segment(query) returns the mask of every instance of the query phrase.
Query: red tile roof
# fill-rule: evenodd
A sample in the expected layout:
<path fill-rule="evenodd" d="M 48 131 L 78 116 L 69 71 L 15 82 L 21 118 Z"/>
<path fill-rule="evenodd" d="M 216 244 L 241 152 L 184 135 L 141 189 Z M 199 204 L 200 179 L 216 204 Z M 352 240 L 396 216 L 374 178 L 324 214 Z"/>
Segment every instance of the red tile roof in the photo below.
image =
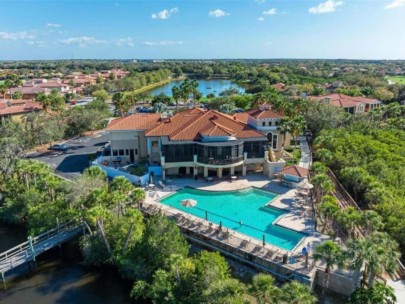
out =
<path fill-rule="evenodd" d="M 146 133 L 146 136 L 168 136 L 172 140 L 182 141 L 191 140 L 199 140 L 202 136 L 206 137 L 213 136 L 232 136 L 238 138 L 265 138 L 265 136 L 259 132 L 242 122 L 234 119 L 230 116 L 213 110 L 206 111 L 195 108 L 178 113 L 155 128 Z"/>
<path fill-rule="evenodd" d="M 0 100 L 0 116 L 19 114 L 29 113 L 30 112 L 42 110 L 43 108 L 41 104 L 32 100 L 26 100 L 20 99 L 18 100 Z"/>
<path fill-rule="evenodd" d="M 155 127 L 160 123 L 161 119 L 161 114 L 157 113 L 149 114 L 144 114 L 136 113 L 138 114 L 133 114 L 129 116 L 118 118 L 110 122 L 109 127 L 108 125 L 107 130 L 111 131 L 130 130 L 149 130 Z"/>
<path fill-rule="evenodd" d="M 288 166 L 283 168 L 280 172 L 280 173 L 300 177 L 307 177 L 308 175 L 308 169 L 295 165 L 291 166 Z"/>
<path fill-rule="evenodd" d="M 247 113 L 247 114 L 257 119 L 270 118 L 282 118 L 283 116 L 279 113 L 273 110 L 269 109 L 254 109 L 248 112 Z"/>
<path fill-rule="evenodd" d="M 247 123 L 248 121 L 248 116 L 250 116 L 246 113 L 236 113 L 234 114 L 234 118 L 235 118 L 240 121 L 244 123 Z"/>
<path fill-rule="evenodd" d="M 272 87 L 276 88 L 274 89 L 280 92 L 284 90 L 285 86 L 285 84 L 283 83 L 276 83 L 278 84 L 273 84 Z"/>
<path fill-rule="evenodd" d="M 37 94 L 41 92 L 45 92 L 48 91 L 44 88 L 38 87 L 16 87 L 14 88 L 10 88 L 10 93 L 13 94 L 13 93 L 18 91 L 24 94 Z"/>
<path fill-rule="evenodd" d="M 342 94 L 328 94 L 330 95 L 316 96 L 310 96 L 308 97 L 312 100 L 321 101 L 325 100 L 325 98 L 330 98 L 330 104 L 337 107 L 348 108 L 355 107 L 360 103 L 372 104 L 381 103 L 379 100 L 371 98 L 363 97 L 354 97 Z"/>

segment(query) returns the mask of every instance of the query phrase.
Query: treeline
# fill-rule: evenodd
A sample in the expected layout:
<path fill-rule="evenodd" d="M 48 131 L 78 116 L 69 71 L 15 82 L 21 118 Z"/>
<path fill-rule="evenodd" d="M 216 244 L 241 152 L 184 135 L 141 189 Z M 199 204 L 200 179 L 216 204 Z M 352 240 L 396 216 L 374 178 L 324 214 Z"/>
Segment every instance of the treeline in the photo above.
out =
<path fill-rule="evenodd" d="M 73 182 L 63 180 L 53 174 L 50 167 L 37 161 L 16 159 L 4 161 L 4 156 L 0 155 L 0 191 L 2 195 L 0 202 L 0 220 L 5 222 L 27 224 L 30 234 L 37 234 L 56 226 L 58 220 L 62 222 L 68 220 L 85 220 L 87 233 L 79 242 L 85 265 L 115 265 L 123 277 L 134 282 L 131 295 L 134 300 L 155 303 L 208 303 L 212 304 L 267 303 L 298 303 L 309 304 L 316 303 L 317 299 L 306 286 L 296 282 L 287 283 L 281 288 L 276 285 L 274 278 L 265 274 L 260 274 L 254 277 L 251 283 L 245 284 L 231 276 L 230 268 L 226 261 L 219 253 L 203 251 L 193 255 L 189 251 L 190 247 L 182 235 L 175 222 L 160 214 L 144 217 L 138 209 L 145 196 L 144 190 L 134 187 L 125 177 L 118 177 L 108 182 L 104 171 L 97 167 L 86 169 L 82 176 Z M 8 145 L 12 143 L 1 142 Z"/>
<path fill-rule="evenodd" d="M 345 187 L 362 207 L 366 209 L 370 208 L 378 212 L 382 217 L 385 231 L 398 241 L 403 252 L 405 248 L 405 147 L 405 107 L 393 104 L 373 110 L 364 116 L 354 118 L 342 128 L 323 130 L 315 141 L 316 157 L 325 163 L 334 171 Z"/>
<path fill-rule="evenodd" d="M 172 76 L 172 72 L 167 69 L 159 69 L 159 70 L 147 72 L 133 72 L 127 77 L 120 79 L 108 79 L 105 81 L 100 80 L 98 84 L 90 85 L 87 90 L 87 93 L 91 94 L 93 92 L 99 90 L 105 90 L 109 92 L 128 91 L 132 91 L 157 83 L 168 80 Z"/>

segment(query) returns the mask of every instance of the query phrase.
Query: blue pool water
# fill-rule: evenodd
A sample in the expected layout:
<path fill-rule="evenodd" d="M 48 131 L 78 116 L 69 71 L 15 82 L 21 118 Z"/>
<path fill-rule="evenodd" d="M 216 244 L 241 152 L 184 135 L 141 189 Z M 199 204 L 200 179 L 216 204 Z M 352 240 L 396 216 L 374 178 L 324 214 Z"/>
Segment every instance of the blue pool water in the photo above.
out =
<path fill-rule="evenodd" d="M 219 225 L 221 221 L 223 226 L 239 232 L 261 241 L 264 235 L 267 242 L 287 250 L 292 250 L 306 234 L 298 232 L 272 224 L 277 218 L 285 213 L 285 211 L 278 209 L 266 206 L 267 203 L 274 199 L 277 195 L 269 192 L 251 188 L 245 190 L 220 192 L 208 191 L 188 188 L 184 188 L 177 192 L 160 200 L 161 203 L 175 208 L 204 219 L 208 211 L 208 220 Z M 180 204 L 182 200 L 191 198 L 197 201 L 196 207 L 185 207 Z"/>

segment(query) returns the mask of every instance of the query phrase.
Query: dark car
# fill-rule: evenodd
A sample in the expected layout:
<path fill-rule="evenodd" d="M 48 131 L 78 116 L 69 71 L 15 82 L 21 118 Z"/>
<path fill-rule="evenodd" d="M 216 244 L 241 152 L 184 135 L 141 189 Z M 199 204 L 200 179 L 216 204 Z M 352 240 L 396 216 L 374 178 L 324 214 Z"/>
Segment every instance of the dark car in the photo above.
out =
<path fill-rule="evenodd" d="M 56 144 L 52 145 L 49 149 L 49 150 L 60 151 L 64 151 L 68 149 L 67 145 L 65 144 Z"/>

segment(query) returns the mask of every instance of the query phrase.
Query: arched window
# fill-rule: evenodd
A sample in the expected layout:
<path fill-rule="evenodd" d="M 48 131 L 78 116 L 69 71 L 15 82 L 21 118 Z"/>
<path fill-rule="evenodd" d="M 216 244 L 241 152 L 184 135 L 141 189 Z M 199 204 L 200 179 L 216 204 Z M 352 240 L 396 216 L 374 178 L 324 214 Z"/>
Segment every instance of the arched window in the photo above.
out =
<path fill-rule="evenodd" d="M 278 148 L 278 135 L 276 134 L 272 134 L 274 133 L 270 132 L 267 134 L 267 138 L 272 148 L 272 149 L 277 150 Z"/>

